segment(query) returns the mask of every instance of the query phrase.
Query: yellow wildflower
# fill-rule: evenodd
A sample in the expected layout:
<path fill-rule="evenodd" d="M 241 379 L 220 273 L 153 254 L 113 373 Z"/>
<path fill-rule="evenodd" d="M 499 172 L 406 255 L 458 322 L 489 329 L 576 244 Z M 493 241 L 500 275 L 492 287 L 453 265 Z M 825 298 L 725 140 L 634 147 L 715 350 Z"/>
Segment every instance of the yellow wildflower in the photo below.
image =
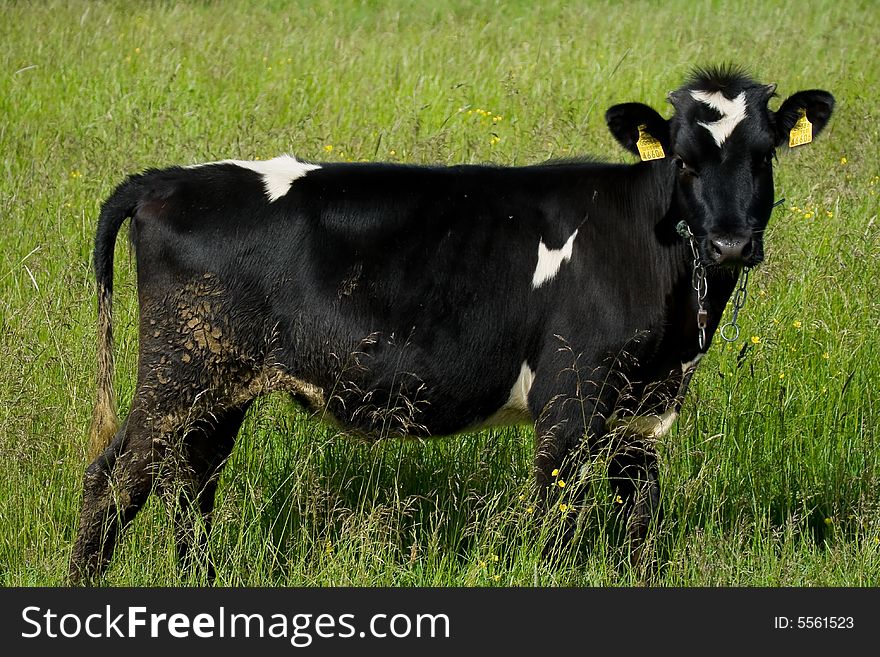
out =
<path fill-rule="evenodd" d="M 568 511 L 569 507 L 568 505 L 563 503 L 559 505 L 559 510 L 564 513 Z"/>
<path fill-rule="evenodd" d="M 753 335 L 750 340 L 752 344 L 756 345 L 761 343 L 761 339 L 758 335 Z"/>
<path fill-rule="evenodd" d="M 797 329 L 800 329 L 802 326 L 802 322 L 799 320 L 795 320 L 793 323 L 793 327 Z"/>

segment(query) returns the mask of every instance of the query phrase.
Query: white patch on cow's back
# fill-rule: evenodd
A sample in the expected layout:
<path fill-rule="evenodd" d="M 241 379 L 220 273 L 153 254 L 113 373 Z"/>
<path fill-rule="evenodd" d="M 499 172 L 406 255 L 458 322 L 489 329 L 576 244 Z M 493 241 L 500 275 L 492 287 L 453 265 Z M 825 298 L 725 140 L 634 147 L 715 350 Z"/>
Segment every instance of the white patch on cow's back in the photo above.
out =
<path fill-rule="evenodd" d="M 721 114 L 720 120 L 708 123 L 702 122 L 697 123 L 709 131 L 719 148 L 731 134 L 738 124 L 747 117 L 746 104 L 746 95 L 743 91 L 735 99 L 727 99 L 720 90 L 715 92 L 699 91 L 695 90 L 690 92 L 694 99 L 707 105 Z"/>
<path fill-rule="evenodd" d="M 532 420 L 528 407 L 528 395 L 534 381 L 535 373 L 524 361 L 518 376 L 511 389 L 508 399 L 502 407 L 491 416 L 479 425 L 480 427 L 499 426 L 525 423 Z"/>
<path fill-rule="evenodd" d="M 270 202 L 274 202 L 286 194 L 294 181 L 304 176 L 310 171 L 321 169 L 320 165 L 302 162 L 291 156 L 286 154 L 267 160 L 248 161 L 231 159 L 194 165 L 187 168 L 192 168 L 222 164 L 230 164 L 253 171 L 262 176 L 265 192 Z"/>
<path fill-rule="evenodd" d="M 567 261 L 571 258 L 574 242 L 578 232 L 577 228 L 560 249 L 550 249 L 544 244 L 543 240 L 539 242 L 538 251 L 538 261 L 533 275 L 532 284 L 533 289 L 537 288 L 554 277 L 558 272 L 563 262 Z"/>

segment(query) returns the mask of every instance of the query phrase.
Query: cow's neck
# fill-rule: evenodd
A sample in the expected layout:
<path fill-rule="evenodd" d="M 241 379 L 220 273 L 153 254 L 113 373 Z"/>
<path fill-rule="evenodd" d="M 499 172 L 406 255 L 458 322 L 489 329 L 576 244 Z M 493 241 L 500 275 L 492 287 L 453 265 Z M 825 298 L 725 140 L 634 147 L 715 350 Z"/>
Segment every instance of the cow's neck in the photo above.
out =
<path fill-rule="evenodd" d="M 721 321 L 726 306 L 736 286 L 739 270 L 725 267 L 702 267 L 705 291 L 700 300 L 698 291 L 694 289 L 695 279 L 699 278 L 695 271 L 695 244 L 690 237 L 683 235 L 680 227 L 682 216 L 675 203 L 677 173 L 674 165 L 666 160 L 634 165 L 644 171 L 644 177 L 640 177 L 639 184 L 643 186 L 645 194 L 668 199 L 664 210 L 657 215 L 656 234 L 660 247 L 673 262 L 671 288 L 680 291 L 686 301 L 683 307 L 671 307 L 668 312 L 681 317 L 671 319 L 670 324 L 680 326 L 681 332 L 676 345 L 668 345 L 680 354 L 680 362 L 689 362 L 708 349 Z M 701 341 L 699 324 L 705 322 L 705 338 Z M 701 311 L 705 311 L 705 320 L 700 319 Z"/>

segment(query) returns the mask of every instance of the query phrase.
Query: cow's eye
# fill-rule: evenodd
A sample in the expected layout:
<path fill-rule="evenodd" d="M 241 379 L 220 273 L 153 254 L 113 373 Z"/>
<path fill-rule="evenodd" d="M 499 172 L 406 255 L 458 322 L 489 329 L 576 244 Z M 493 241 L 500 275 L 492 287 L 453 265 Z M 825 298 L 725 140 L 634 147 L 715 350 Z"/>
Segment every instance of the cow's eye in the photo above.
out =
<path fill-rule="evenodd" d="M 776 156 L 775 149 L 764 153 L 756 154 L 755 160 L 759 166 L 766 167 L 772 165 L 773 161 Z"/>
<path fill-rule="evenodd" d="M 681 174 L 694 176 L 698 175 L 697 171 L 691 166 L 680 156 L 676 155 L 674 159 L 676 166 Z"/>

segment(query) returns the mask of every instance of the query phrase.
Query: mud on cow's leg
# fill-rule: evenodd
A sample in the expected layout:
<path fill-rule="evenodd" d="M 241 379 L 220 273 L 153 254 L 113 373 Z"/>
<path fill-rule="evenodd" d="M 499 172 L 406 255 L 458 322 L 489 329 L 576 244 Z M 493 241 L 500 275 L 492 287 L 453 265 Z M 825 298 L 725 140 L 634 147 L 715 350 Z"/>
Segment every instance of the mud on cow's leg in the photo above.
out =
<path fill-rule="evenodd" d="M 101 575 L 111 559 L 119 533 L 135 516 L 150 495 L 153 485 L 154 465 L 162 456 L 162 449 L 152 441 L 152 434 L 143 420 L 145 413 L 136 405 L 109 446 L 88 467 L 84 476 L 82 506 L 79 525 L 70 561 L 69 576 L 71 583 L 90 583 Z"/>
<path fill-rule="evenodd" d="M 185 564 L 203 563 L 209 580 L 212 574 L 205 547 L 210 527 L 218 476 L 232 449 L 237 432 L 250 402 L 245 402 L 236 408 L 208 413 L 196 405 L 157 405 L 154 397 L 140 395 L 125 423 L 109 447 L 88 467 L 84 479 L 82 508 L 79 527 L 71 558 L 69 575 L 71 583 L 90 583 L 101 575 L 111 559 L 118 536 L 138 512 L 154 489 L 161 493 L 174 513 L 178 557 Z M 152 408 L 149 415 L 141 409 Z"/>
<path fill-rule="evenodd" d="M 209 579 L 212 574 L 206 549 L 219 473 L 231 453 L 239 427 L 253 399 L 278 387 L 281 376 L 277 368 L 264 366 L 270 346 L 264 332 L 256 328 L 244 337 L 235 330 L 234 315 L 228 312 L 231 299 L 214 275 L 206 274 L 182 285 L 174 294 L 147 301 L 143 292 L 139 337 L 138 381 L 129 417 L 108 448 L 87 468 L 79 529 L 71 557 L 70 574 L 71 582 L 91 581 L 100 576 L 111 559 L 117 538 L 154 490 L 162 495 L 173 516 L 178 557 L 185 564 L 201 564 Z"/>

